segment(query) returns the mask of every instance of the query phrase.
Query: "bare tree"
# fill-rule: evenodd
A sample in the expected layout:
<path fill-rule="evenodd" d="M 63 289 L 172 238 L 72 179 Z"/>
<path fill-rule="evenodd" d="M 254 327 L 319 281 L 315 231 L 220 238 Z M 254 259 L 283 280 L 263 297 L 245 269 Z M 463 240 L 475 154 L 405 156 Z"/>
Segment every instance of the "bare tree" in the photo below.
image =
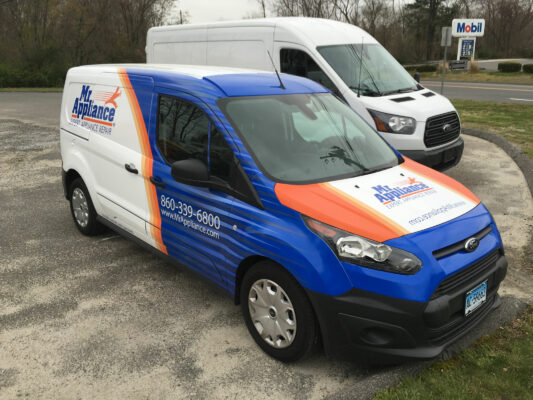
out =
<path fill-rule="evenodd" d="M 259 3 L 261 15 L 264 18 L 266 18 L 266 10 L 267 4 L 266 0 L 257 0 L 258 4 Z"/>

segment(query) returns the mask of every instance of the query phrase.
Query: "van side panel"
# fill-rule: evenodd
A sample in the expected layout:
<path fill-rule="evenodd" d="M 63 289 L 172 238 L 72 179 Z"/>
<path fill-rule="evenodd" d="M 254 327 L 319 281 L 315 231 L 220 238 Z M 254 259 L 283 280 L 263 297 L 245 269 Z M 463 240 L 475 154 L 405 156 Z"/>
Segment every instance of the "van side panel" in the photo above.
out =
<path fill-rule="evenodd" d="M 62 153 L 65 170 L 74 169 L 81 175 L 89 191 L 98 214 L 144 241 L 156 246 L 151 232 L 147 230 L 146 225 L 151 219 L 150 199 L 147 183 L 150 176 L 148 171 L 141 141 L 142 136 L 138 133 L 145 124 L 143 117 L 135 111 L 135 105 L 128 94 L 132 91 L 130 83 L 125 85 L 120 75 L 115 70 L 96 73 L 76 70 L 68 75 L 61 113 Z M 145 101 L 151 102 L 153 83 L 150 78 Z M 138 170 L 137 174 L 126 171 L 127 164 Z"/>
<path fill-rule="evenodd" d="M 207 41 L 207 27 L 196 28 L 178 27 L 174 29 L 168 29 L 163 31 L 151 30 L 148 33 L 147 46 L 147 63 L 175 63 L 195 65 L 206 65 Z"/>
<path fill-rule="evenodd" d="M 272 49 L 274 33 L 274 27 L 216 27 L 208 29 L 207 60 L 207 65 L 220 65 L 234 67 L 240 67 L 245 66 L 249 68 L 265 70 L 273 70 L 267 52 L 272 53 Z"/>

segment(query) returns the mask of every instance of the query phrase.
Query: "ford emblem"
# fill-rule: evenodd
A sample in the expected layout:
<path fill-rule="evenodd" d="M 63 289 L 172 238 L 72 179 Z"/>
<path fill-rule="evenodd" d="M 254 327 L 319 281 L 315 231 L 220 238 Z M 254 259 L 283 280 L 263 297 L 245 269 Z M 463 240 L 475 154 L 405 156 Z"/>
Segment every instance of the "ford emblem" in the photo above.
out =
<path fill-rule="evenodd" d="M 473 237 L 466 240 L 464 246 L 465 251 L 470 252 L 472 252 L 477 249 L 479 245 L 479 241 L 477 238 Z"/>
<path fill-rule="evenodd" d="M 442 131 L 445 133 L 449 132 L 451 129 L 451 124 L 444 124 L 442 127 Z"/>

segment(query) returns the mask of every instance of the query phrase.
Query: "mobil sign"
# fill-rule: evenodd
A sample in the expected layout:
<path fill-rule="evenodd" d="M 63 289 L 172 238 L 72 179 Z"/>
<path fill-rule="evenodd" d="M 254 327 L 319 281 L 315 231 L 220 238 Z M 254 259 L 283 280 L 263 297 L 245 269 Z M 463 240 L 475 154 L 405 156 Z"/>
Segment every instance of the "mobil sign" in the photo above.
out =
<path fill-rule="evenodd" d="M 452 36 L 457 37 L 480 37 L 484 35 L 485 23 L 485 19 L 453 19 L 452 24 Z"/>

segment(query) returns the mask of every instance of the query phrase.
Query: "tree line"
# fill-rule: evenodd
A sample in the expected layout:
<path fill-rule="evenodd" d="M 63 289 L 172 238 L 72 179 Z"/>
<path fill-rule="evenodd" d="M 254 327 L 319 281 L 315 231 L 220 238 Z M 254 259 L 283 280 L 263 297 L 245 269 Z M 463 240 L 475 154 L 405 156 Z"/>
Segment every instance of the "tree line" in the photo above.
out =
<path fill-rule="evenodd" d="M 0 86 L 53 86 L 62 85 L 67 69 L 73 66 L 87 64 L 106 63 L 145 62 L 145 50 L 146 32 L 150 27 L 173 22 L 169 17 L 174 0 L 0 0 Z"/>
<path fill-rule="evenodd" d="M 62 84 L 67 69 L 78 64 L 144 62 L 146 33 L 150 27 L 166 24 L 187 23 L 189 18 L 188 10 L 180 10 L 176 0 L 0 0 L 0 86 L 54 86 Z M 460 17 L 486 18 L 485 37 L 477 39 L 476 52 L 477 58 L 533 57 L 533 0 L 257 0 L 258 10 L 253 16 L 303 16 L 335 19 L 359 26 L 375 37 L 402 63 L 418 63 L 441 58 L 440 31 L 442 26 L 450 26 L 452 19 Z M 455 46 L 451 47 L 449 56 L 454 58 Z"/>

